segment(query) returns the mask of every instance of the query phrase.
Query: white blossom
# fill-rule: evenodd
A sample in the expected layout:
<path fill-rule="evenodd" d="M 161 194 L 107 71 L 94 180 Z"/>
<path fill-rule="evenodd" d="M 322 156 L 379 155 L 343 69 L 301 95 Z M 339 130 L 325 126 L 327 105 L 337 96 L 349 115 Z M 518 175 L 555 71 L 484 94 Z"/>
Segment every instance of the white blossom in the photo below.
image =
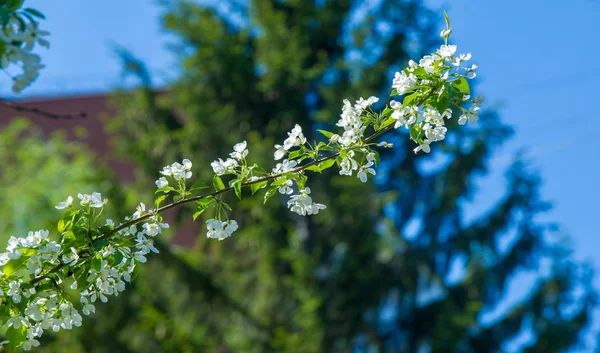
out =
<path fill-rule="evenodd" d="M 358 169 L 358 163 L 351 157 L 354 157 L 355 153 L 351 149 L 342 160 L 340 163 L 340 168 L 341 168 L 339 172 L 340 175 L 344 175 L 351 176 L 353 172 L 353 171 Z"/>
<path fill-rule="evenodd" d="M 15 303 L 20 303 L 21 301 L 21 295 L 22 291 L 20 287 L 21 283 L 20 280 L 16 280 L 18 281 L 13 281 L 9 282 L 9 288 L 8 286 L 7 296 L 11 297 L 12 301 Z"/>
<path fill-rule="evenodd" d="M 146 213 L 146 207 L 144 203 L 140 203 L 136 208 L 136 210 L 134 214 L 132 215 L 132 219 L 134 219 L 134 220 L 139 218 Z"/>
<path fill-rule="evenodd" d="M 160 189 L 169 185 L 169 184 L 168 180 L 164 177 L 160 177 L 155 183 L 158 189 Z M 168 193 L 170 191 L 166 190 L 165 189 L 164 193 Z"/>
<path fill-rule="evenodd" d="M 427 73 L 432 74 L 435 70 L 434 66 L 435 62 L 435 57 L 428 55 L 429 56 L 424 56 L 419 62 L 419 66 L 423 67 Z"/>
<path fill-rule="evenodd" d="M 285 150 L 289 150 L 290 148 L 300 146 L 306 143 L 307 140 L 303 134 L 302 129 L 297 123 L 294 128 L 288 133 L 288 137 L 284 142 L 283 147 Z"/>
<path fill-rule="evenodd" d="M 102 198 L 101 194 L 97 192 L 93 192 L 91 195 L 85 194 L 78 194 L 78 198 L 82 201 L 80 202 L 81 206 L 88 206 L 96 208 L 101 208 L 108 202 L 107 199 L 102 199 Z"/>
<path fill-rule="evenodd" d="M 283 158 L 287 152 L 287 151 L 284 147 L 284 146 L 276 144 L 274 146 L 276 150 L 274 153 L 274 158 L 275 160 L 279 160 Z"/>
<path fill-rule="evenodd" d="M 300 190 L 298 195 L 292 195 L 288 203 L 288 207 L 291 211 L 303 216 L 317 214 L 321 210 L 326 209 L 325 205 L 318 203 L 314 203 L 309 195 L 311 192 L 310 188 L 307 187 L 301 190 Z"/>
<path fill-rule="evenodd" d="M 461 126 L 467 123 L 474 123 L 478 121 L 479 120 L 479 116 L 480 108 L 478 107 L 473 107 L 469 109 L 462 112 L 464 113 L 459 117 L 458 122 Z"/>
<path fill-rule="evenodd" d="M 396 89 L 399 95 L 402 95 L 416 86 L 418 79 L 415 75 L 411 73 L 412 74 L 407 75 L 404 71 L 400 72 L 396 72 L 392 84 L 392 88 Z"/>
<path fill-rule="evenodd" d="M 420 151 L 422 151 L 426 153 L 430 153 L 430 145 L 429 141 L 425 140 L 425 141 L 413 150 L 416 154 L 417 153 Z"/>
<path fill-rule="evenodd" d="M 376 175 L 376 172 L 374 168 L 370 168 L 375 165 L 375 154 L 373 153 L 368 153 L 366 157 L 367 163 L 361 166 L 357 174 L 357 176 L 364 184 L 367 180 L 367 175 L 369 174 Z"/>
<path fill-rule="evenodd" d="M 163 171 L 159 172 L 165 176 L 172 176 L 175 180 L 180 181 L 191 178 L 192 174 L 191 170 L 192 164 L 189 159 L 185 159 L 180 163 L 176 162 L 168 166 L 163 167 Z"/>
<path fill-rule="evenodd" d="M 438 51 L 439 54 L 442 58 L 446 58 L 451 59 L 454 55 L 456 51 L 457 47 L 456 45 L 442 45 Z"/>
<path fill-rule="evenodd" d="M 273 167 L 272 174 L 281 174 L 285 173 L 290 172 L 298 165 L 296 161 L 292 160 L 285 160 L 281 163 L 278 163 L 274 168 Z"/>
<path fill-rule="evenodd" d="M 207 238 L 211 238 L 220 240 L 220 241 L 225 239 L 231 236 L 234 231 L 238 229 L 238 225 L 235 220 L 223 221 L 218 220 L 213 218 L 206 221 L 208 231 L 207 234 Z"/>
<path fill-rule="evenodd" d="M 237 160 L 241 160 L 245 158 L 248 154 L 248 150 L 246 149 L 247 145 L 246 141 L 243 141 L 243 142 L 235 144 L 233 148 L 234 148 L 234 152 L 230 153 L 231 157 Z"/>
<path fill-rule="evenodd" d="M 70 196 L 68 196 L 67 200 L 59 203 L 55 208 L 61 210 L 59 209 L 64 209 L 71 206 L 73 202 L 73 198 Z"/>
<path fill-rule="evenodd" d="M 211 165 L 215 174 L 220 175 L 222 175 L 226 173 L 233 173 L 238 165 L 238 163 L 235 159 L 229 158 L 225 161 L 223 161 L 220 157 L 219 159 L 212 162 Z"/>

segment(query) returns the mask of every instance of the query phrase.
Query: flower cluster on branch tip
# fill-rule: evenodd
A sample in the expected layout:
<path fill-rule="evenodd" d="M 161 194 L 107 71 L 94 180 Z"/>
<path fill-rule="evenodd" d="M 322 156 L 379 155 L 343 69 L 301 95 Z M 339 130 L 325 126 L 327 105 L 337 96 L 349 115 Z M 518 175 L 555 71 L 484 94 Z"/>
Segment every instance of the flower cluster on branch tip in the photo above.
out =
<path fill-rule="evenodd" d="M 0 3 L 0 69 L 4 70 L 13 80 L 12 90 L 16 95 L 38 78 L 39 72 L 44 66 L 39 55 L 33 52 L 37 45 L 49 48 L 49 42 L 44 37 L 50 33 L 40 29 L 39 20 L 45 18 L 43 14 L 36 10 L 31 8 L 22 8 L 24 0 L 7 0 Z M 10 73 L 15 70 L 22 71 L 11 75 Z"/>
<path fill-rule="evenodd" d="M 377 97 L 361 98 L 354 103 L 344 99 L 340 118 L 335 125 L 342 129 L 338 132 L 318 130 L 325 138 L 321 141 L 309 142 L 299 125 L 295 125 L 281 145 L 276 143 L 274 155 L 275 165 L 269 172 L 250 160 L 247 141 L 236 144 L 227 159 L 218 158 L 210 164 L 214 173 L 212 185 L 199 182 L 190 184 L 192 163 L 188 158 L 164 167 L 155 183 L 157 196 L 153 208 L 140 203 L 131 215 L 117 223 L 101 216 L 108 202 L 98 193 L 78 195 L 78 203 L 70 196 L 55 207 L 64 212 L 57 225 L 57 237 L 51 237 L 47 230 L 36 231 L 23 238 L 11 237 L 5 252 L 0 255 L 0 324 L 8 327 L 4 344 L 27 349 L 39 345 L 38 339 L 45 330 L 57 331 L 82 325 L 82 315 L 94 314 L 98 301 L 103 302 L 125 290 L 127 283 L 133 280 L 150 253 L 158 253 L 153 240 L 169 227 L 162 219 L 161 212 L 186 204 L 195 204 L 194 221 L 201 215 L 206 214 L 207 238 L 222 240 L 230 237 L 238 228 L 238 223 L 229 217 L 232 209 L 222 196 L 231 191 L 240 199 L 264 190 L 264 202 L 277 194 L 289 197 L 287 208 L 301 216 L 314 215 L 325 209 L 325 205 L 314 200 L 309 185 L 309 172 L 319 173 L 336 166 L 340 175 L 357 178 L 364 183 L 376 173 L 379 157 L 376 147 L 392 147 L 391 143 L 375 141 L 382 135 L 396 129 L 406 129 L 416 145 L 415 152 L 430 152 L 432 143 L 444 140 L 447 130 L 446 121 L 458 115 L 458 125 L 477 121 L 483 97 L 470 98 L 469 80 L 475 77 L 476 65 L 467 66 L 472 54 L 457 54 L 457 46 L 447 44 L 451 29 L 447 20 L 447 27 L 441 34 L 445 42 L 436 52 L 423 58 L 418 62 L 410 61 L 405 69 L 396 73 L 392 83 L 392 96 L 401 96 L 377 113 L 372 106 L 380 101 Z"/>

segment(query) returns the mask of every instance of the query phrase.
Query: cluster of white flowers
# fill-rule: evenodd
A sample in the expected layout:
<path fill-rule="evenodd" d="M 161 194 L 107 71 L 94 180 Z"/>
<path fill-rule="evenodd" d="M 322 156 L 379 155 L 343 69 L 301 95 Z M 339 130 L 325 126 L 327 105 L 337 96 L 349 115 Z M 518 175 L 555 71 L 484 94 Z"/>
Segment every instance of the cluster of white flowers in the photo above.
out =
<path fill-rule="evenodd" d="M 50 43 L 44 37 L 50 33 L 46 31 L 40 30 L 38 22 L 30 22 L 25 27 L 13 17 L 4 28 L 0 30 L 0 40 L 4 45 L 4 49 L 0 58 L 0 68 L 6 69 L 12 66 L 21 68 L 22 72 L 13 77 L 13 93 L 18 94 L 25 88 L 31 84 L 39 75 L 39 70 L 43 68 L 40 56 L 32 52 L 36 44 L 48 48 Z"/>
<path fill-rule="evenodd" d="M 417 72 L 420 68 L 428 74 L 434 74 L 436 70 L 441 70 L 440 74 L 443 80 L 447 80 L 455 76 L 464 76 L 470 79 L 474 78 L 477 67 L 474 63 L 471 67 L 463 67 L 463 63 L 471 59 L 471 53 L 456 55 L 457 45 L 442 45 L 434 54 L 425 56 L 417 63 L 410 60 L 407 68 L 401 72 L 396 72 L 392 85 L 399 95 L 409 93 L 420 84 L 424 85 L 430 83 L 428 78 L 419 79 Z M 422 142 L 414 149 L 415 153 L 421 151 L 429 153 L 431 143 L 444 140 L 447 132 L 445 125 L 444 118 L 450 119 L 453 113 L 452 109 L 448 108 L 442 112 L 430 106 L 424 107 L 405 105 L 396 101 L 391 101 L 390 106 L 393 111 L 391 116 L 396 121 L 394 127 L 399 128 L 403 126 L 408 129 L 414 128 L 423 134 Z M 477 121 L 483 98 L 477 97 L 473 101 L 473 106 L 467 110 L 463 110 L 463 114 L 458 121 L 461 125 L 467 122 L 473 122 Z M 463 101 L 469 101 L 469 95 L 464 95 Z M 442 31 L 442 36 L 450 33 Z M 441 90 L 435 93 L 443 94 Z"/>
<path fill-rule="evenodd" d="M 318 214 L 320 210 L 326 209 L 326 205 L 318 203 L 314 203 L 312 199 L 309 195 L 311 191 L 309 187 L 307 187 L 301 190 L 300 190 L 298 195 L 293 195 L 288 202 L 288 207 L 291 211 L 303 216 L 310 215 Z"/>
<path fill-rule="evenodd" d="M 44 330 L 51 328 L 56 332 L 61 328 L 69 329 L 81 325 L 81 317 L 73 307 L 71 303 L 63 299 L 59 301 L 58 293 L 54 290 L 47 290 L 37 295 L 35 287 L 30 284 L 24 285 L 20 277 L 9 281 L 5 291 L 0 287 L 0 304 L 9 305 L 3 301 L 8 299 L 14 305 L 19 305 L 23 311 L 13 312 L 6 325 L 15 329 L 26 328 L 26 339 L 23 343 L 23 349 L 28 350 L 39 345 L 37 338 L 41 336 Z M 28 236 L 23 238 L 10 237 L 6 251 L 8 252 L 0 254 L 0 266 L 4 266 L 11 260 L 20 261 L 21 258 L 25 258 L 25 267 L 32 278 L 40 275 L 43 269 L 60 264 L 59 256 L 61 252 L 61 246 L 54 241 L 50 241 L 48 230 L 40 230 L 35 232 L 29 232 Z"/>
<path fill-rule="evenodd" d="M 276 151 L 274 155 L 275 160 L 281 160 L 285 155 L 291 148 L 299 146 L 304 145 L 307 141 L 302 131 L 301 125 L 296 124 L 294 128 L 288 133 L 288 138 L 284 142 L 282 146 L 277 144 L 273 147 L 275 147 Z"/>
<path fill-rule="evenodd" d="M 472 100 L 472 105 L 470 108 L 463 110 L 463 114 L 458 118 L 458 124 L 463 125 L 467 123 L 476 123 L 479 119 L 479 115 L 481 107 L 484 101 L 484 97 L 478 96 Z M 464 99 L 465 101 L 471 98 L 467 95 Z"/>
<path fill-rule="evenodd" d="M 101 193 L 94 192 L 90 195 L 86 194 L 78 194 L 78 198 L 82 201 L 80 201 L 81 206 L 89 206 L 95 208 L 102 208 L 107 203 L 107 199 L 102 199 Z M 73 199 L 69 196 L 67 201 L 59 203 L 59 205 L 55 207 L 60 210 L 59 206 L 65 208 L 64 205 L 67 204 L 67 208 L 70 204 L 69 200 Z"/>
<path fill-rule="evenodd" d="M 160 173 L 165 176 L 173 177 L 177 181 L 184 181 L 187 179 L 191 178 L 192 174 L 191 170 L 192 164 L 189 159 L 183 159 L 182 163 L 176 162 L 169 166 L 165 166 Z"/>
<path fill-rule="evenodd" d="M 0 253 L 0 266 L 6 265 L 9 260 L 16 260 L 23 256 L 27 256 L 27 260 L 25 264 L 30 274 L 38 275 L 42 270 L 42 261 L 51 264 L 58 264 L 58 255 L 61 249 L 60 245 L 54 241 L 50 241 L 48 230 L 40 230 L 33 232 L 29 232 L 27 237 L 19 238 L 13 236 L 9 238 L 7 248 L 5 253 Z M 21 300 L 14 297 L 13 301 L 18 302 Z"/>
<path fill-rule="evenodd" d="M 407 74 L 407 73 L 403 71 L 401 72 L 396 72 L 393 80 L 392 87 L 397 90 L 398 94 L 402 95 L 403 94 L 412 89 L 416 86 L 418 78 L 412 73 Z M 414 61 L 410 60 L 409 64 L 414 65 Z"/>
<path fill-rule="evenodd" d="M 7 322 L 7 326 L 16 329 L 26 328 L 26 339 L 23 343 L 23 349 L 26 350 L 39 346 L 38 338 L 42 336 L 44 330 L 50 329 L 56 332 L 62 329 L 70 329 L 81 326 L 82 322 L 82 317 L 74 307 L 72 303 L 65 299 L 60 297 L 58 293 L 54 290 L 47 290 L 41 295 L 34 297 L 28 302 L 26 307 L 22 313 L 13 315 Z M 32 296 L 35 292 L 29 295 Z"/>
<path fill-rule="evenodd" d="M 214 173 L 220 176 L 229 173 L 234 173 L 236 169 L 245 158 L 248 154 L 247 146 L 247 142 L 243 140 L 243 142 L 235 144 L 233 148 L 234 150 L 230 155 L 231 158 L 228 158 L 224 161 L 220 158 L 216 160 L 211 163 Z"/>
<path fill-rule="evenodd" d="M 79 289 L 83 315 L 88 315 L 95 312 L 94 304 L 98 299 L 105 303 L 110 295 L 116 295 L 125 290 L 125 283 L 130 281 L 137 264 L 146 262 L 146 255 L 151 252 L 158 253 L 152 239 L 161 233 L 163 228 L 169 228 L 152 209 L 146 211 L 146 207 L 142 202 L 129 220 L 133 221 L 145 217 L 140 227 L 134 224 L 115 233 L 115 239 L 125 239 L 125 242 L 106 242 L 93 250 L 82 250 L 87 254 L 84 259 L 75 247 L 62 248 L 60 244 L 50 240 L 48 230 L 29 232 L 28 236 L 22 238 L 10 237 L 5 253 L 0 254 L 0 266 L 6 266 L 11 260 L 15 264 L 24 259 L 22 268 L 26 269 L 30 279 L 49 280 L 58 285 L 69 276 L 74 276 L 70 287 L 73 291 Z M 38 339 L 47 328 L 56 331 L 81 325 L 82 317 L 70 302 L 57 289 L 45 290 L 37 294 L 34 282 L 23 282 L 18 267 L 8 273 L 5 268 L 0 275 L 0 304 L 9 306 L 10 318 L 6 325 L 15 329 L 26 328 L 26 337 L 23 343 L 23 348 L 28 350 L 39 345 Z M 100 193 L 95 192 L 91 194 L 79 194 L 81 209 L 75 209 L 68 212 L 80 212 L 81 217 L 91 219 L 95 217 L 87 208 L 103 208 L 107 202 Z M 171 166 L 171 175 L 186 177 L 190 165 L 184 161 L 183 165 L 175 164 Z M 59 203 L 57 209 L 73 208 L 73 198 L 69 196 L 67 200 Z M 78 274 L 85 280 L 77 279 L 74 274 L 87 262 L 90 272 Z M 70 272 L 54 273 L 49 269 L 62 267 Z M 115 223 L 111 220 L 107 220 L 105 226 L 114 229 Z M 129 241 L 133 243 L 133 247 L 128 246 Z M 83 283 L 84 287 L 78 288 Z"/>
<path fill-rule="evenodd" d="M 206 221 L 208 231 L 207 234 L 207 238 L 211 238 L 220 240 L 220 241 L 225 239 L 231 236 L 233 232 L 238 229 L 238 225 L 235 220 L 221 221 L 217 219 L 211 218 Z"/>
<path fill-rule="evenodd" d="M 362 139 L 365 130 L 367 126 L 364 123 L 362 119 L 362 115 L 365 110 L 380 99 L 372 96 L 366 100 L 361 97 L 353 106 L 348 99 L 343 101 L 344 103 L 340 120 L 335 124 L 344 129 L 343 135 L 334 134 L 329 140 L 333 143 L 337 143 L 344 147 L 350 147 L 355 145 Z"/>

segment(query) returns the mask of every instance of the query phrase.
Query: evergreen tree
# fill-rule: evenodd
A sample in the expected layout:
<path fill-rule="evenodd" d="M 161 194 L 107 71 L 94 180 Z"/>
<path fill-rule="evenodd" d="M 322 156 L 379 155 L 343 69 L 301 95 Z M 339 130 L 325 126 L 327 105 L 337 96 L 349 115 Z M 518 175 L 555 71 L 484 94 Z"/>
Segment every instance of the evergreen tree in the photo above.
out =
<path fill-rule="evenodd" d="M 327 173 L 310 184 L 317 200 L 329 206 L 326 213 L 299 219 L 285 208 L 285 199 L 263 206 L 261 197 L 244 199 L 235 206 L 235 219 L 243 226 L 234 238 L 219 242 L 205 239 L 202 219 L 190 226 L 191 208 L 171 215 L 184 229 L 191 229 L 199 236 L 193 249 L 174 249 L 164 244 L 123 297 L 99 308 L 93 322 L 76 332 L 77 337 L 60 334 L 39 351 L 138 352 L 498 352 L 518 332 L 529 329 L 535 338 L 527 352 L 562 352 L 577 343 L 595 299 L 589 287 L 589 273 L 575 264 L 546 239 L 551 230 L 536 217 L 549 207 L 539 196 L 540 179 L 517 160 L 507 171 L 504 198 L 468 223 L 464 212 L 476 191 L 473 179 L 486 174 L 490 156 L 512 133 L 490 112 L 473 126 L 457 129 L 452 118 L 447 139 L 430 155 L 415 155 L 405 133 L 385 138 L 396 147 L 383 155 L 378 177 L 365 187 L 358 179 Z M 251 155 L 263 166 L 272 163 L 273 144 L 281 142 L 295 123 L 300 124 L 310 139 L 317 139 L 316 129 L 336 122 L 343 100 L 389 93 L 392 73 L 437 45 L 437 19 L 420 2 L 383 0 L 376 5 L 352 1 L 256 0 L 211 8 L 185 1 L 170 3 L 163 25 L 180 39 L 175 46 L 182 76 L 165 92 L 154 92 L 141 62 L 123 54 L 128 69 L 141 78 L 144 86 L 133 93 L 114 96 L 120 113 L 110 122 L 116 145 L 137 166 L 139 184 L 130 188 L 151 198 L 147 190 L 163 166 L 186 157 L 192 160 L 199 180 L 212 180 L 211 161 L 228 153 L 234 143 L 247 139 Z M 481 324 L 481 314 L 494 308 L 505 294 L 509 278 L 524 270 L 539 270 L 542 259 L 548 265 L 526 299 L 490 323 Z"/>

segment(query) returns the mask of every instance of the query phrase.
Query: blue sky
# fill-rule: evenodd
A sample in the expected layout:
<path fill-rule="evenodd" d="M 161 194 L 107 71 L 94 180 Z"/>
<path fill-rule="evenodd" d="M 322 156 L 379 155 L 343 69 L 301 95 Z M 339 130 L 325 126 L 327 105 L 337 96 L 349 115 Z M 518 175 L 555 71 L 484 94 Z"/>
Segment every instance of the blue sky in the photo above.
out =
<path fill-rule="evenodd" d="M 453 42 L 463 51 L 471 51 L 478 66 L 478 92 L 487 97 L 487 104 L 499 108 L 503 121 L 515 127 L 516 137 L 502 149 L 492 161 L 493 174 L 479 181 L 480 191 L 476 204 L 477 209 L 492 203 L 502 194 L 504 181 L 502 171 L 511 161 L 512 154 L 517 150 L 526 148 L 533 167 L 543 175 L 543 196 L 554 204 L 554 208 L 544 219 L 560 222 L 562 231 L 572 238 L 576 258 L 592 260 L 599 270 L 600 262 L 596 255 L 600 248 L 600 238 L 596 230 L 599 224 L 600 174 L 600 138 L 594 135 L 600 131 L 600 119 L 595 116 L 600 109 L 597 86 L 600 81 L 600 44 L 597 25 L 600 14 L 600 1 L 584 0 L 559 1 L 555 0 L 513 0 L 491 1 L 455 0 L 451 1 L 427 0 L 432 8 L 448 10 L 453 26 Z M 170 36 L 160 30 L 159 17 L 161 10 L 156 1 L 130 0 L 81 1 L 73 0 L 27 0 L 28 6 L 41 9 L 49 20 L 43 26 L 52 33 L 50 50 L 40 50 L 46 65 L 38 82 L 25 92 L 25 96 L 58 95 L 105 91 L 119 84 L 120 65 L 110 46 L 115 42 L 130 50 L 147 63 L 157 83 L 166 82 L 175 76 L 173 57 L 166 47 Z M 0 93 L 9 97 L 9 82 L 4 80 L 0 82 Z"/>

